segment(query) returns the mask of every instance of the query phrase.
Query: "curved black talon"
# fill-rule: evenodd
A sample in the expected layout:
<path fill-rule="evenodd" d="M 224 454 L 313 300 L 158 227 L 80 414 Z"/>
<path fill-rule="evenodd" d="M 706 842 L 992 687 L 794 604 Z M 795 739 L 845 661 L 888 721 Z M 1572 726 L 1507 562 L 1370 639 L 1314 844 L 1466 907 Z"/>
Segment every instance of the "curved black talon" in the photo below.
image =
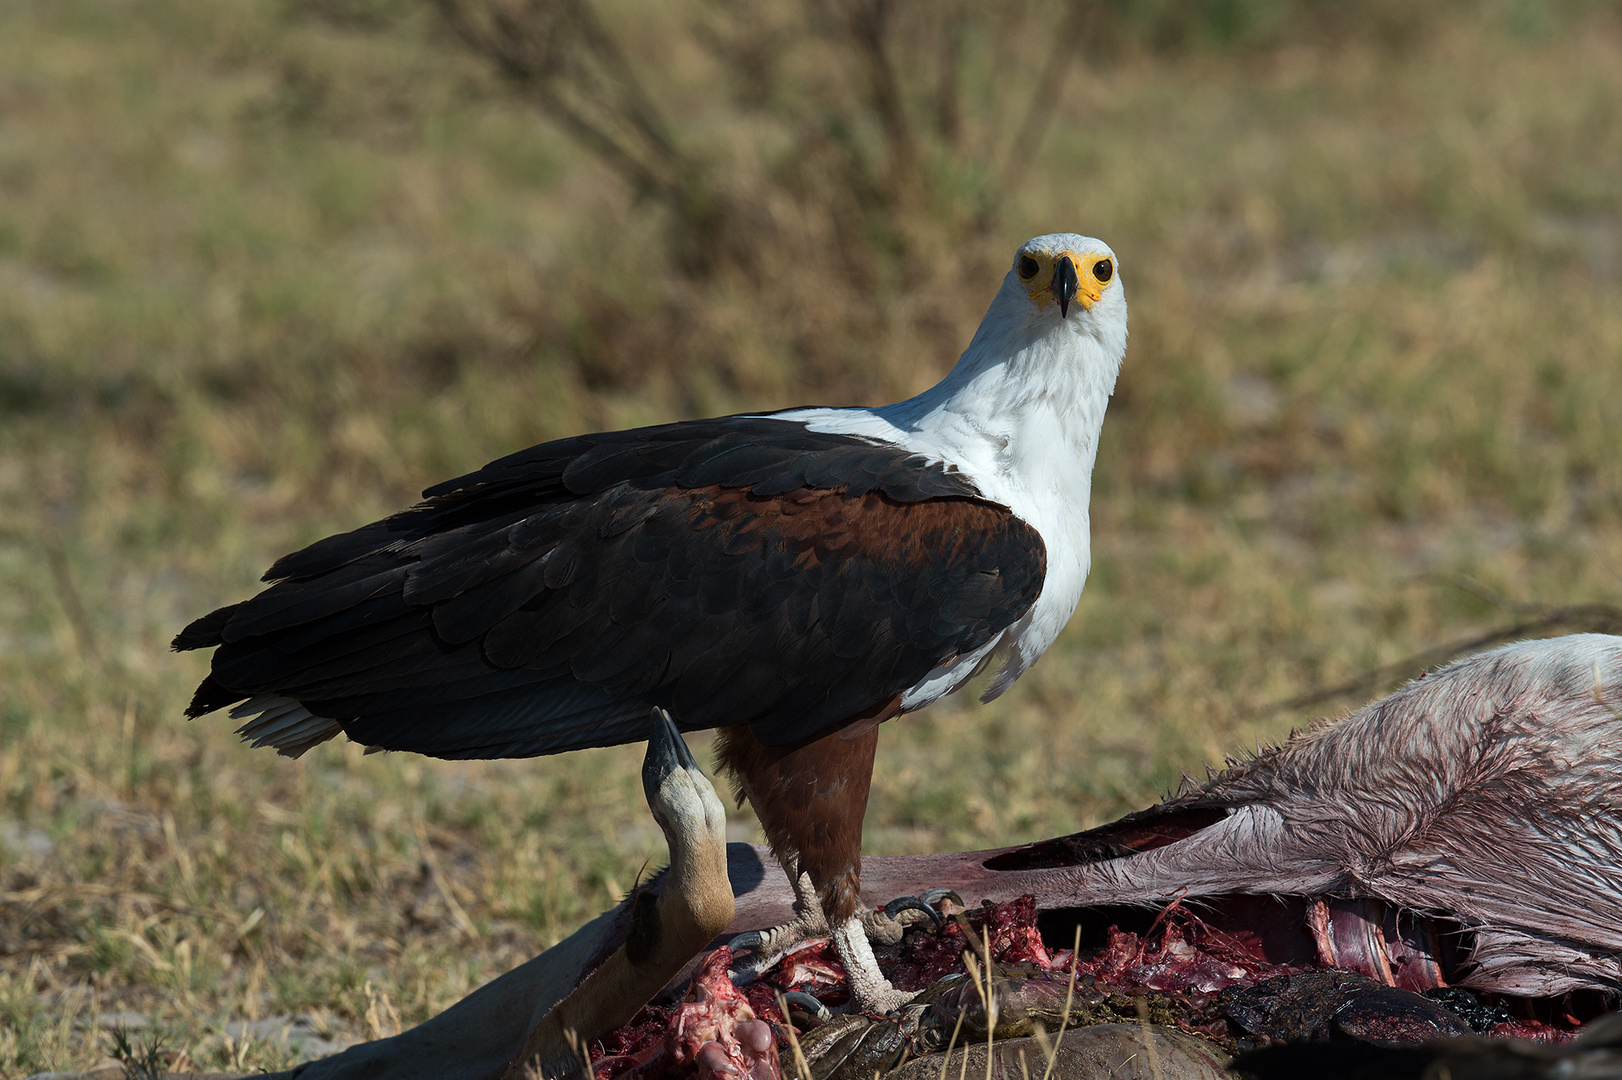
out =
<path fill-rule="evenodd" d="M 727 944 L 729 949 L 734 953 L 757 950 L 765 943 L 766 935 L 762 930 L 751 930 L 739 934 L 730 939 Z"/>
<path fill-rule="evenodd" d="M 728 970 L 728 978 L 736 985 L 744 985 L 760 977 L 770 965 L 764 962 L 768 959 L 759 952 L 767 942 L 766 931 L 752 930 L 736 935 L 727 942 L 727 947 L 735 954 L 742 953 L 746 954 L 738 964 Z"/>
<path fill-rule="evenodd" d="M 938 931 L 944 924 L 944 920 L 934 905 L 946 899 L 952 899 L 961 909 L 964 905 L 960 897 L 954 890 L 937 888 L 928 890 L 919 896 L 904 896 L 893 899 L 882 908 L 883 914 L 893 921 L 902 912 L 910 910 L 922 912 L 928 916 L 934 929 Z"/>
<path fill-rule="evenodd" d="M 800 991 L 790 991 L 781 995 L 782 1007 L 786 1010 L 795 1005 L 801 1013 L 815 1020 L 819 1024 L 825 1023 L 832 1019 L 834 1014 L 821 1002 L 810 994 Z"/>
<path fill-rule="evenodd" d="M 926 914 L 929 918 L 934 928 L 938 930 L 942 924 L 941 915 L 919 897 L 911 896 L 902 896 L 894 899 L 881 908 L 884 915 L 893 920 L 901 913 L 905 911 L 917 911 Z"/>
<path fill-rule="evenodd" d="M 752 955 L 746 958 L 744 962 L 728 970 L 729 980 L 736 986 L 745 985 L 757 979 L 771 966 L 760 964 L 760 957 Z"/>

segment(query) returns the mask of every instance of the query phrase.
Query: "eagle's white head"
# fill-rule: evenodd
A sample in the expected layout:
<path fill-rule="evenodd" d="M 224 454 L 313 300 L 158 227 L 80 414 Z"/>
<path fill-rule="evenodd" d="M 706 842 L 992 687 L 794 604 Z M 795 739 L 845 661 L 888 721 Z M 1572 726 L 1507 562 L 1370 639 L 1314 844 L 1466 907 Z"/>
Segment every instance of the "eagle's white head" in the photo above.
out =
<path fill-rule="evenodd" d="M 1019 350 L 1018 337 L 1033 344 L 1044 339 L 1066 343 L 1066 335 L 1083 335 L 1094 340 L 1117 365 L 1126 345 L 1127 310 L 1118 259 L 1112 249 L 1100 240 L 1072 233 L 1058 233 L 1035 237 L 1020 246 L 980 329 L 1012 335 L 1000 344 L 1009 355 Z"/>
<path fill-rule="evenodd" d="M 1027 297 L 1037 317 L 1054 308 L 1061 319 L 1069 319 L 1073 305 L 1079 315 L 1086 315 L 1079 324 L 1125 323 L 1125 302 L 1114 252 L 1102 241 L 1076 234 L 1063 233 L 1040 236 L 1026 242 L 1015 253 L 1013 264 L 1004 282 L 1003 292 Z"/>
<path fill-rule="evenodd" d="M 1022 428 L 1031 409 L 1055 410 L 1067 436 L 1092 444 L 1126 350 L 1127 309 L 1118 257 L 1103 241 L 1073 233 L 1054 233 L 1034 238 L 1017 247 L 1012 263 L 974 336 L 951 373 L 931 390 L 887 410 L 894 416 L 927 423 L 926 416 L 939 410 L 978 417 L 982 428 Z"/>

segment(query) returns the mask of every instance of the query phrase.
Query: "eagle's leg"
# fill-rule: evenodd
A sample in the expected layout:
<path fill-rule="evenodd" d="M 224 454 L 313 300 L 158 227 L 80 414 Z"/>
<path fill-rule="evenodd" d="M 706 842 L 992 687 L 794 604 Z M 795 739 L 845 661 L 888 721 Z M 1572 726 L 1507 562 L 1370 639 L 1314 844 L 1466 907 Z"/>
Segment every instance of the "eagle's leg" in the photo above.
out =
<path fill-rule="evenodd" d="M 766 747 L 743 725 L 722 730 L 718 747 L 721 764 L 735 777 L 738 795 L 752 803 L 769 843 L 795 887 L 797 915 L 789 924 L 764 933 L 747 967 L 739 972 L 740 979 L 759 973 L 799 943 L 812 937 L 829 936 L 851 982 L 852 1007 L 865 1012 L 888 1012 L 916 996 L 896 990 L 880 972 L 868 936 L 868 923 L 878 921 L 870 911 L 864 919 L 859 899 L 860 842 L 877 741 L 876 726 L 848 736 L 838 732 L 794 748 Z M 894 921 L 887 916 L 874 928 L 893 941 Z"/>

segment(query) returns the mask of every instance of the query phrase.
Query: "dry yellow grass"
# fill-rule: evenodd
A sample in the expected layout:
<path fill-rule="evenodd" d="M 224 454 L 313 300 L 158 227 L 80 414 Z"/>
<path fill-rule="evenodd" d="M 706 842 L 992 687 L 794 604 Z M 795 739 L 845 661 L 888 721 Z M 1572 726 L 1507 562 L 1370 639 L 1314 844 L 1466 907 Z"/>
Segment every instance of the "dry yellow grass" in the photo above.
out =
<path fill-rule="evenodd" d="M 277 554 L 405 504 L 419 488 L 525 444 L 574 431 L 822 398 L 833 370 L 840 396 L 874 399 L 926 386 L 953 357 L 903 332 L 920 309 L 945 322 L 929 340 L 967 340 L 1011 246 L 1034 232 L 1071 227 L 1103 236 L 1120 252 L 1134 332 L 1096 475 L 1094 573 L 1074 624 L 1037 669 L 992 707 L 958 700 L 886 727 L 868 822 L 867 849 L 885 853 L 1000 843 L 1082 827 L 1157 798 L 1180 774 L 1306 720 L 1272 704 L 1501 619 L 1491 596 L 1546 603 L 1622 599 L 1622 25 L 1613 6 L 1491 6 L 1400 40 L 1283 38 L 1241 49 L 1089 51 L 1066 84 L 1048 140 L 1000 223 L 923 280 L 929 303 L 894 289 L 862 365 L 858 339 L 813 369 L 758 316 L 759 295 L 728 274 L 695 285 L 646 252 L 659 217 L 506 92 L 476 60 L 433 39 L 427 16 L 383 4 L 163 1 L 134 10 L 87 3 L 9 4 L 0 15 L 0 984 L 0 1074 L 93 1063 L 111 1050 L 99 1027 L 121 1018 L 198 1065 L 278 1066 L 298 1050 L 240 1022 L 305 1016 L 307 1030 L 343 1041 L 420 1020 L 612 902 L 663 849 L 640 801 L 637 747 L 526 762 L 444 763 L 326 745 L 296 764 L 238 745 L 224 719 L 180 719 L 205 659 L 167 653 L 168 637 L 190 617 L 245 593 Z M 636 273 L 655 273 L 647 318 L 680 301 L 694 312 L 675 360 L 642 352 L 662 328 L 638 321 Z M 805 302 L 834 311 L 851 298 L 817 294 Z"/>

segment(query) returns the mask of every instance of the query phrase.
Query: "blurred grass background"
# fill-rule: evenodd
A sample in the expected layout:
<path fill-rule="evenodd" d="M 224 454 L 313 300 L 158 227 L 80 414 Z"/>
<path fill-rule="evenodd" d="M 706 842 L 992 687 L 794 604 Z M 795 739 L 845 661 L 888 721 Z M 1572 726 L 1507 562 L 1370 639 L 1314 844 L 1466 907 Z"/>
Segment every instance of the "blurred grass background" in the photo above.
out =
<path fill-rule="evenodd" d="M 246 594 L 276 555 L 408 504 L 420 488 L 522 446 L 579 431 L 802 403 L 882 403 L 927 387 L 955 360 L 1021 239 L 1072 228 L 1112 243 L 1132 305 L 1132 339 L 1094 478 L 1094 571 L 1072 628 L 1007 698 L 981 708 L 967 695 L 886 727 L 866 832 L 873 853 L 999 845 L 1084 827 L 1153 801 L 1187 772 L 1313 718 L 1277 703 L 1504 620 L 1513 604 L 1622 601 L 1622 7 L 1611 1 L 1404 4 L 1391 0 L 1104 0 L 1079 6 L 784 0 L 605 0 L 491 7 L 468 0 L 13 0 L 0 20 L 0 1074 L 90 1065 L 122 1024 L 181 1064 L 263 1068 L 425 1018 L 613 902 L 664 849 L 640 799 L 637 747 L 525 762 L 446 763 L 326 745 L 296 763 L 241 747 L 220 716 L 188 724 L 180 712 L 207 659 L 166 650 L 187 619 Z M 759 839 L 746 810 L 733 835 Z"/>

